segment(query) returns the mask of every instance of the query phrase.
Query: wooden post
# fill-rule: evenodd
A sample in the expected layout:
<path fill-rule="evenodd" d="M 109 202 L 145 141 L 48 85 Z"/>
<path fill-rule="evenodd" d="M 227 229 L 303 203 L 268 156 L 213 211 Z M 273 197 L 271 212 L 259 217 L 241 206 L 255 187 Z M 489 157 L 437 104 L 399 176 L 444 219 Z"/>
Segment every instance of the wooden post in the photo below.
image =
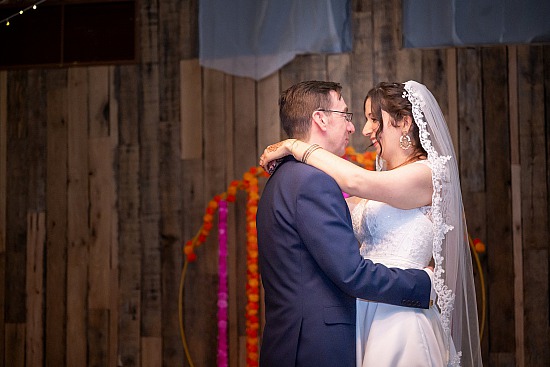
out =
<path fill-rule="evenodd" d="M 460 154 L 458 139 L 459 132 L 458 123 L 458 93 L 457 70 L 457 57 L 455 48 L 450 48 L 446 51 L 447 61 L 447 85 L 448 107 L 448 115 L 447 122 L 450 132 L 457 159 L 457 162 L 460 162 Z"/>
<path fill-rule="evenodd" d="M 0 71 L 0 279 L 5 280 L 6 274 L 6 197 L 7 147 L 7 71 Z M 5 303 L 5 281 L 0 281 L 0 355 L 5 355 Z M 0 367 L 5 367 L 5 358 L 0 358 Z"/>
<path fill-rule="evenodd" d="M 43 352 L 44 344 L 44 322 L 43 318 L 44 296 L 44 251 L 46 235 L 45 213 L 29 212 L 27 218 L 27 247 L 26 288 L 27 297 L 26 306 L 27 311 L 26 326 L 26 364 L 29 366 L 42 366 L 44 358 Z"/>
<path fill-rule="evenodd" d="M 521 205 L 521 170 L 520 159 L 519 136 L 518 93 L 517 62 L 517 46 L 509 46 L 508 51 L 509 105 L 511 154 L 512 210 L 514 269 L 515 279 L 514 277 L 515 321 L 516 361 L 516 367 L 522 367 L 525 365 L 524 342 L 524 306 L 523 301 L 524 297 L 523 286 L 523 255 Z"/>
<path fill-rule="evenodd" d="M 68 199 L 67 238 L 68 242 L 67 259 L 67 332 L 71 337 L 67 338 L 67 365 L 85 365 L 87 361 L 87 333 L 88 261 L 89 222 L 88 211 L 88 85 L 88 72 L 86 68 L 73 68 L 68 71 L 68 118 L 67 122 L 68 136 L 68 184 L 67 193 Z"/>
<path fill-rule="evenodd" d="M 47 223 L 47 245 L 46 268 L 47 275 L 46 294 L 46 365 L 53 366 L 63 366 L 66 362 L 66 355 L 67 337 L 65 324 L 67 305 L 67 204 L 67 182 L 68 178 L 67 167 L 68 154 L 67 109 L 67 89 L 66 70 L 57 70 L 49 73 L 47 83 L 48 87 L 47 98 L 47 167 L 46 182 L 48 183 L 46 191 Z"/>

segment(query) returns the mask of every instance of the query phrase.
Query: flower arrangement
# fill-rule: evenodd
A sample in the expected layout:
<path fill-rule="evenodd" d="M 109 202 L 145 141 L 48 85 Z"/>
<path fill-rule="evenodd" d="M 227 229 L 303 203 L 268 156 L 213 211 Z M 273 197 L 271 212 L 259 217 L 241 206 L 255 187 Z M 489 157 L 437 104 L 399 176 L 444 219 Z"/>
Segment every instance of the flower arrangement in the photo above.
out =
<path fill-rule="evenodd" d="M 246 311 L 246 346 L 247 354 L 246 359 L 247 367 L 257 367 L 259 363 L 259 343 L 260 321 L 259 313 L 260 293 L 260 280 L 258 264 L 258 253 L 256 223 L 256 214 L 259 197 L 258 176 L 268 177 L 267 173 L 260 167 L 252 167 L 245 173 L 241 181 L 232 181 L 225 192 L 215 196 L 209 202 L 203 216 L 203 223 L 193 238 L 185 242 L 183 249 L 185 257 L 185 263 L 180 282 L 180 331 L 184 347 L 189 364 L 193 366 L 192 360 L 187 345 L 183 325 L 182 308 L 181 303 L 182 299 L 185 271 L 189 263 L 196 261 L 197 257 L 195 249 L 204 244 L 213 227 L 214 215 L 218 210 L 218 232 L 219 252 L 220 256 L 218 274 L 219 278 L 218 301 L 218 349 L 217 354 L 218 366 L 223 367 L 228 366 L 227 319 L 228 291 L 227 286 L 227 202 L 236 202 L 236 197 L 238 189 L 246 191 L 247 195 L 246 223 L 247 239 L 247 275 L 246 294 L 247 298 Z"/>

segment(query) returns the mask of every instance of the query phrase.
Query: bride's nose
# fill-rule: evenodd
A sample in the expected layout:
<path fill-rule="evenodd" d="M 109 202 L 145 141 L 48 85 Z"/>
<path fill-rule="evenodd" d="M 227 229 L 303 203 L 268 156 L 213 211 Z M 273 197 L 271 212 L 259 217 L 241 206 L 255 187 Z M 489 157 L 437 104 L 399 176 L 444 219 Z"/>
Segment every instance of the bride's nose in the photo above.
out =
<path fill-rule="evenodd" d="M 368 121 L 367 121 L 364 126 L 363 131 L 362 129 L 362 133 L 365 137 L 369 137 L 372 135 L 373 131 L 373 126 L 372 122 Z"/>

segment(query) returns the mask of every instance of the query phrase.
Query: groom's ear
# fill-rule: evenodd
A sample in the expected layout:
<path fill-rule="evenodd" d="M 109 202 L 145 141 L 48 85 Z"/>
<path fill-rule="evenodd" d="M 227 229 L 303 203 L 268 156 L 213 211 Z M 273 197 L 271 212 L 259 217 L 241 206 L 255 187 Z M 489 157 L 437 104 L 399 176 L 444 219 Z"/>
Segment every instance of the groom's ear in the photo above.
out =
<path fill-rule="evenodd" d="M 312 118 L 313 124 L 316 124 L 320 130 L 321 129 L 322 131 L 326 131 L 326 122 L 327 118 L 325 114 L 321 111 L 314 111 L 312 114 Z"/>

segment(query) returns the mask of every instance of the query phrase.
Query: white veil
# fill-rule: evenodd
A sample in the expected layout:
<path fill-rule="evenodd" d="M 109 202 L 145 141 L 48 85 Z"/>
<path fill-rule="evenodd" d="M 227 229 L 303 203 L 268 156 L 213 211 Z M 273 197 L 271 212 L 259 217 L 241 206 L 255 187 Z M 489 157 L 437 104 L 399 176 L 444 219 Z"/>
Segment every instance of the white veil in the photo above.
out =
<path fill-rule="evenodd" d="M 435 275 L 434 286 L 437 293 L 437 304 L 441 312 L 443 327 L 451 347 L 453 342 L 459 357 L 450 361 L 449 366 L 482 366 L 476 298 L 470 250 L 462 200 L 457 161 L 452 142 L 444 117 L 438 104 L 431 92 L 423 85 L 414 81 L 409 81 L 403 84 L 406 91 L 403 95 L 411 102 L 413 117 L 419 129 L 421 143 L 427 154 L 432 167 L 432 179 L 434 190 L 432 197 L 432 219 L 434 232 L 433 253 L 435 264 Z"/>

